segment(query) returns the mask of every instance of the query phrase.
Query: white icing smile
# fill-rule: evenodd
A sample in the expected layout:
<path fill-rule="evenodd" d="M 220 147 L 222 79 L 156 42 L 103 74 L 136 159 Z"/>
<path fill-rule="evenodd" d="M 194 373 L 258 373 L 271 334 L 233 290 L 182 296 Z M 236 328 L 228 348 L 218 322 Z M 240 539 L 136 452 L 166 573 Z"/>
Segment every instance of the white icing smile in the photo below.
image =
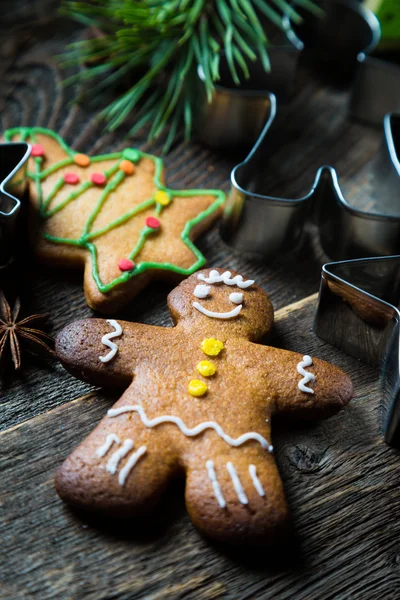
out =
<path fill-rule="evenodd" d="M 237 306 L 229 312 L 217 312 L 211 311 L 207 309 L 197 302 L 192 302 L 192 306 L 197 310 L 208 317 L 222 319 L 229 319 L 238 316 L 242 309 L 242 304 Z"/>

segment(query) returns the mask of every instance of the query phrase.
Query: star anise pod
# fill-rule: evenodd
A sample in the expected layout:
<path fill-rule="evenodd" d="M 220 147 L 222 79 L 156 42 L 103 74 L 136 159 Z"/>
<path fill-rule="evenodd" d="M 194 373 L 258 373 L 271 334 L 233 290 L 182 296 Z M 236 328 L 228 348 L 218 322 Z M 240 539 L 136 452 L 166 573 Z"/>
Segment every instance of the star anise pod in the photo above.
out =
<path fill-rule="evenodd" d="M 35 314 L 27 317 L 19 321 L 17 321 L 20 310 L 20 302 L 17 298 L 12 310 L 2 291 L 0 289 L 0 363 L 9 351 L 15 369 L 18 370 L 21 366 L 21 347 L 33 354 L 43 354 L 50 357 L 56 356 L 52 348 L 54 340 L 41 329 L 49 316 L 46 314 Z"/>

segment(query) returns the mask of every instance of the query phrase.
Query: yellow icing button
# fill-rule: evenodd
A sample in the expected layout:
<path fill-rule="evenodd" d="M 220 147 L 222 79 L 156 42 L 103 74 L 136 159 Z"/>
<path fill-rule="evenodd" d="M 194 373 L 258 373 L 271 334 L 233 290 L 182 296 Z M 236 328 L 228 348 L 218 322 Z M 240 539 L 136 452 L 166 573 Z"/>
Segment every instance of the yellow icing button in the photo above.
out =
<path fill-rule="evenodd" d="M 170 204 L 171 200 L 169 196 L 166 192 L 162 190 L 158 190 L 155 194 L 154 198 L 156 202 L 163 206 L 166 206 Z"/>
<path fill-rule="evenodd" d="M 197 397 L 202 396 L 206 393 L 208 388 L 206 383 L 200 380 L 191 380 L 188 387 L 188 390 L 191 395 Z"/>
<path fill-rule="evenodd" d="M 214 364 L 210 361 L 205 360 L 200 362 L 199 362 L 196 367 L 197 370 L 202 376 L 207 377 L 214 375 L 216 371 L 216 368 Z"/>
<path fill-rule="evenodd" d="M 203 340 L 201 344 L 201 348 L 204 353 L 209 356 L 217 356 L 221 351 L 224 347 L 224 344 L 220 341 L 213 338 L 207 338 Z"/>

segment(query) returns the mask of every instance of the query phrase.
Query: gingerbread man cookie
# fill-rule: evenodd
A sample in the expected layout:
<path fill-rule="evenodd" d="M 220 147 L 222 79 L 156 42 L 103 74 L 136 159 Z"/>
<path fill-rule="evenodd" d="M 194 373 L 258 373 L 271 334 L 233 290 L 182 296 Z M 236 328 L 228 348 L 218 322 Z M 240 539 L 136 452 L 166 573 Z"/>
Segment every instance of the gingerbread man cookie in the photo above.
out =
<path fill-rule="evenodd" d="M 288 522 L 288 510 L 271 443 L 271 418 L 275 413 L 309 418 L 323 418 L 334 414 L 352 398 L 353 390 L 349 377 L 336 367 L 318 359 L 255 343 L 272 328 L 273 308 L 266 294 L 254 282 L 234 273 L 213 269 L 193 274 L 168 295 L 168 304 L 176 327 L 166 328 L 113 320 L 90 319 L 73 322 L 59 334 L 56 344 L 57 354 L 64 366 L 75 375 L 99 385 L 128 388 L 96 428 L 62 465 L 56 474 L 56 488 L 62 498 L 73 505 L 118 516 L 144 514 L 157 501 L 171 476 L 186 475 L 186 505 L 194 524 L 205 534 L 216 539 L 240 543 L 269 541 L 285 532 Z"/>
<path fill-rule="evenodd" d="M 205 265 L 205 259 L 192 242 L 220 215 L 225 195 L 217 190 L 171 190 L 164 185 L 162 161 L 156 157 L 132 148 L 110 154 L 90 157 L 73 151 L 57 133 L 39 127 L 27 128 L 19 127 L 5 132 L 4 136 L 7 141 L 23 140 L 32 143 L 32 151 L 28 166 L 30 204 L 33 214 L 32 223 L 37 225 L 34 234 L 34 247 L 39 258 L 52 265 L 84 268 L 84 291 L 89 306 L 102 312 L 110 313 L 125 305 L 154 278 L 168 278 L 175 282 Z"/>

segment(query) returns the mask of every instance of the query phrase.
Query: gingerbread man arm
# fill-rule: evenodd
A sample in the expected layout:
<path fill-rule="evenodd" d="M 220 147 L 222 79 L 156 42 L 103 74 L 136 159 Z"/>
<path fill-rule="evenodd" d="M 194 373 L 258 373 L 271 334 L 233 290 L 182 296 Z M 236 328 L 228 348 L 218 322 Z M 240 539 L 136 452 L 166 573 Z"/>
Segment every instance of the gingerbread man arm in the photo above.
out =
<path fill-rule="evenodd" d="M 59 333 L 56 340 L 56 351 L 59 359 L 63 366 L 76 377 L 100 386 L 125 388 L 129 386 L 134 375 L 137 361 L 157 349 L 158 345 L 166 344 L 170 329 L 163 327 L 158 327 L 111 319 L 87 319 L 72 322 Z"/>
<path fill-rule="evenodd" d="M 326 362 L 310 356 L 269 347 L 260 347 L 263 363 L 263 369 L 267 371 L 268 380 L 273 398 L 272 407 L 272 413 L 299 417 L 309 419 L 329 417 L 337 412 L 350 401 L 353 396 L 353 387 L 350 378 L 340 369 Z"/>

